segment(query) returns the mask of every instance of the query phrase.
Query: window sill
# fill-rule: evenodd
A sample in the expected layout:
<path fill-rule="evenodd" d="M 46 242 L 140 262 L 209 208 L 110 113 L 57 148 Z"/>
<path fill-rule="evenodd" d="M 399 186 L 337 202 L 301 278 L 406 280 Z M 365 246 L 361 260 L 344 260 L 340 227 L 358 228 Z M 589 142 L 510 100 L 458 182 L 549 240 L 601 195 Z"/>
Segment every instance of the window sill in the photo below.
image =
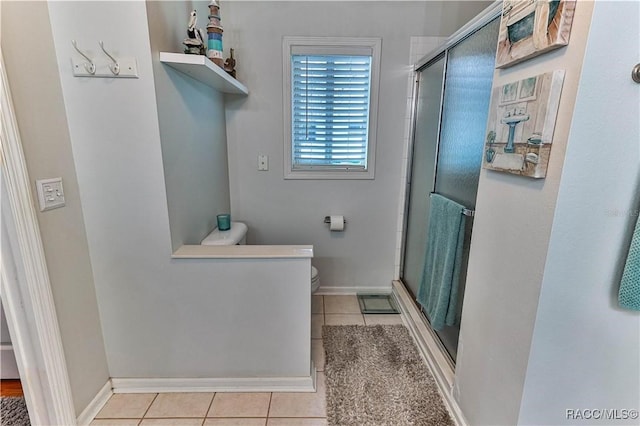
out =
<path fill-rule="evenodd" d="M 374 180 L 374 170 L 362 171 L 338 171 L 316 170 L 317 171 L 309 170 L 299 170 L 293 171 L 289 170 L 285 170 L 284 175 L 284 179 L 289 180 L 365 180 Z"/>

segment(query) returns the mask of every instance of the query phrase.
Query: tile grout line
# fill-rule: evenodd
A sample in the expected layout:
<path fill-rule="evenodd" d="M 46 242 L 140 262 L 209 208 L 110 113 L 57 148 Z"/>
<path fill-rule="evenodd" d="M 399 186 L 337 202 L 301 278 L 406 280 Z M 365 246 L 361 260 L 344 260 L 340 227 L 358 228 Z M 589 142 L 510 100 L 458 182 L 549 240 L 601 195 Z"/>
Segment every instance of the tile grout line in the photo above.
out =
<path fill-rule="evenodd" d="M 205 418 L 203 421 L 203 426 L 206 421 L 207 417 L 208 419 L 212 408 L 213 402 L 218 393 L 216 392 L 214 392 L 211 401 L 207 410 L 205 414 Z"/>
<path fill-rule="evenodd" d="M 158 397 L 159 395 L 159 393 L 156 393 L 153 399 L 145 411 L 141 419 L 140 424 L 145 417 L 153 404 Z"/>
<path fill-rule="evenodd" d="M 271 392 L 270 395 L 269 405 L 268 408 L 265 421 L 265 426 L 268 424 L 268 421 L 270 414 L 271 405 L 273 396 L 273 392 Z"/>

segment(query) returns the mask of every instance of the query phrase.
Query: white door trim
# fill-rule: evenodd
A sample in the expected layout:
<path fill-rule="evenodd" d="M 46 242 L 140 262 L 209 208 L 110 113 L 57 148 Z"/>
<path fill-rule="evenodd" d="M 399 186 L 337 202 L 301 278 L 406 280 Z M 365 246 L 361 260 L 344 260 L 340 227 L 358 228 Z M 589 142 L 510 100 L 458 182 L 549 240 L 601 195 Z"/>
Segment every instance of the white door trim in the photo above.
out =
<path fill-rule="evenodd" d="M 6 191 L 6 199 L 11 209 L 3 208 L 2 220 L 12 222 L 12 230 L 8 236 L 12 249 L 10 254 L 3 253 L 1 278 L 3 299 L 20 374 L 24 381 L 25 397 L 32 424 L 76 425 L 76 420 L 69 380 L 39 227 L 31 195 L 30 182 L 28 175 L 2 54 L 0 49 L 0 146 L 2 178 Z"/>

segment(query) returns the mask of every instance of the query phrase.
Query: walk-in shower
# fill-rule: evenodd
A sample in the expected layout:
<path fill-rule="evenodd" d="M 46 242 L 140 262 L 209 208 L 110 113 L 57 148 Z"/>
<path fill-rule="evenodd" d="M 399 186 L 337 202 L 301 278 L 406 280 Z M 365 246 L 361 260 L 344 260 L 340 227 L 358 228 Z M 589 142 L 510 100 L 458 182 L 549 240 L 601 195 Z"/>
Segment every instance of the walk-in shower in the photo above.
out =
<path fill-rule="evenodd" d="M 413 115 L 414 125 L 410 159 L 410 171 L 407 181 L 407 208 L 405 216 L 403 261 L 401 271 L 402 281 L 415 300 L 424 275 L 431 192 L 436 192 L 464 206 L 471 211 L 474 209 L 483 154 L 486 126 L 495 62 L 495 56 L 499 26 L 499 8 L 455 35 L 445 44 L 421 60 L 416 66 L 415 106 Z M 464 287 L 473 219 L 467 217 L 461 271 L 458 286 L 457 320 L 454 326 L 447 326 L 435 332 L 444 349 L 455 364 L 460 328 L 459 320 L 463 304 Z"/>

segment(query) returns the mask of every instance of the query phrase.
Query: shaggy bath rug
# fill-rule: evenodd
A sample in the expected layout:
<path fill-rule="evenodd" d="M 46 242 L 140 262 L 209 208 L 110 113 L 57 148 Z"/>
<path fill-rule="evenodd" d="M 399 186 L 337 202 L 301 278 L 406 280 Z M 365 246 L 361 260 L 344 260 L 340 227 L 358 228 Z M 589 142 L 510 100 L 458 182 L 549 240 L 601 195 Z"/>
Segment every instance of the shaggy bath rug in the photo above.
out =
<path fill-rule="evenodd" d="M 386 425 L 445 426 L 454 424 L 447 411 L 437 390 L 435 382 L 418 352 L 406 328 L 401 325 L 376 325 L 372 326 L 323 326 L 323 337 L 326 356 L 325 363 L 327 418 L 329 425 L 338 426 Z"/>
<path fill-rule="evenodd" d="M 0 422 L 1 426 L 29 426 L 30 424 L 29 418 L 25 401 L 23 397 L 2 397 L 0 400 Z"/>

